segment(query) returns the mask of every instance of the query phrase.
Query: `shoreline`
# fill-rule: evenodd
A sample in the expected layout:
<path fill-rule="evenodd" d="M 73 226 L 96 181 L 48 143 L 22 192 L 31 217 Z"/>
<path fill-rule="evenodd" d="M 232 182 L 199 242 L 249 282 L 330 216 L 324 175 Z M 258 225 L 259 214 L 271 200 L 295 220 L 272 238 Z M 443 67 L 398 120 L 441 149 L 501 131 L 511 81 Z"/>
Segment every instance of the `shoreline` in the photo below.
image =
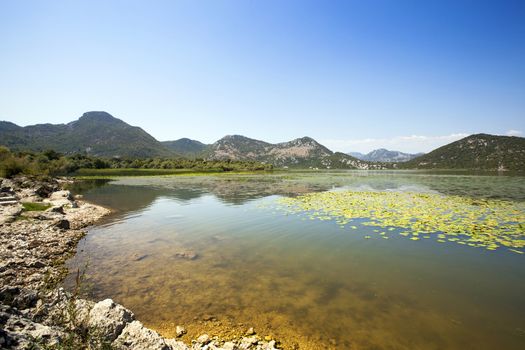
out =
<path fill-rule="evenodd" d="M 159 349 L 166 350 L 215 349 L 219 350 L 248 349 L 273 350 L 278 348 L 275 340 L 263 340 L 251 329 L 245 336 L 238 339 L 226 341 L 204 334 L 193 340 L 191 347 L 176 338 L 164 338 L 154 331 L 145 327 L 131 311 L 109 299 L 97 302 L 78 297 L 78 290 L 70 293 L 58 287 L 68 272 L 64 262 L 76 253 L 77 244 L 87 234 L 85 229 L 110 213 L 109 209 L 83 201 L 81 196 L 74 196 L 63 187 L 75 181 L 67 178 L 38 179 L 26 176 L 19 176 L 12 179 L 0 179 L 0 347 L 10 349 L 47 349 L 60 348 L 73 349 L 87 347 L 94 349 Z M 82 277 L 78 270 L 77 285 L 79 289 Z M 182 334 L 186 331 L 181 328 L 176 330 Z"/>

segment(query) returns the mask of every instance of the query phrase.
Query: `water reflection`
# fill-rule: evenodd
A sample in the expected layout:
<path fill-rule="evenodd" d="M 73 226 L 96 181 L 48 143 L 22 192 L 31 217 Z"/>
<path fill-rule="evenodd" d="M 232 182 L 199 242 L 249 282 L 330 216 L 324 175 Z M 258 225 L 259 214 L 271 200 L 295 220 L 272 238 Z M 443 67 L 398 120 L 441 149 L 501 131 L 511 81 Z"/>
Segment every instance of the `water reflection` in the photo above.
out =
<path fill-rule="evenodd" d="M 253 325 L 260 335 L 271 335 L 286 340 L 284 346 L 291 349 L 296 342 L 303 349 L 337 348 L 376 349 L 462 349 L 525 348 L 525 339 L 518 329 L 525 329 L 525 276 L 523 257 L 475 250 L 455 245 L 442 246 L 431 241 L 415 242 L 395 238 L 371 240 L 362 239 L 374 228 L 361 227 L 357 230 L 342 229 L 332 222 L 311 221 L 275 212 L 264 204 L 271 203 L 279 196 L 292 196 L 309 192 L 337 189 L 416 191 L 525 200 L 524 178 L 344 172 L 324 174 L 279 174 L 272 176 L 220 176 L 124 178 L 84 191 L 86 199 L 114 208 L 117 212 L 101 225 L 94 227 L 80 245 L 78 254 L 70 263 L 71 267 L 81 267 L 89 260 L 87 283 L 91 286 L 89 294 L 96 299 L 111 297 L 129 307 L 148 325 L 169 336 L 173 334 L 175 325 L 184 324 L 188 330 L 188 339 L 204 332 L 226 336 L 236 335 Z M 199 255 L 194 259 L 183 258 L 189 251 Z"/>
<path fill-rule="evenodd" d="M 212 194 L 225 204 L 242 205 L 249 201 L 273 195 L 293 196 L 306 193 L 330 190 L 336 188 L 346 188 L 365 191 L 386 191 L 391 190 L 421 192 L 431 192 L 497 199 L 507 199 L 519 201 L 525 201 L 524 177 L 506 176 L 439 175 L 405 172 L 392 173 L 384 172 L 348 172 L 314 173 L 302 174 L 298 173 L 269 175 L 193 176 L 147 177 L 121 178 L 117 180 L 88 180 L 75 184 L 71 189 L 77 193 L 87 193 L 89 198 L 107 206 L 123 212 L 138 210 L 148 206 L 159 196 L 165 196 L 181 201 L 188 201 L 199 198 L 207 194 Z M 111 183 L 111 187 L 104 189 L 104 185 Z M 123 201 L 118 196 L 125 196 L 127 200 Z"/>

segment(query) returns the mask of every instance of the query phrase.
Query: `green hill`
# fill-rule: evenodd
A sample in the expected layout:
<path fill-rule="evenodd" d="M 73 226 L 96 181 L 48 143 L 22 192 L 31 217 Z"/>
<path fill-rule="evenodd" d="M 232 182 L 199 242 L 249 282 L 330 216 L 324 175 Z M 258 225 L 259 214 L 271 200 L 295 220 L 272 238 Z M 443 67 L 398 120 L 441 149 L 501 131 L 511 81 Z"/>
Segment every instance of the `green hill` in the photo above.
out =
<path fill-rule="evenodd" d="M 12 150 L 25 151 L 23 150 L 38 151 L 52 149 L 65 154 L 80 153 L 86 153 L 93 156 L 104 157 L 128 157 L 135 158 L 158 157 L 170 157 L 176 154 L 140 128 L 132 126 L 119 119 L 115 118 L 106 112 L 86 112 L 78 120 L 65 124 L 41 124 L 21 127 L 9 122 L 0 122 L 0 144 L 6 146 Z"/>
<path fill-rule="evenodd" d="M 196 140 L 192 140 L 188 138 L 182 138 L 177 140 L 171 141 L 165 141 L 161 142 L 165 147 L 182 156 L 190 158 L 203 157 L 208 146 L 207 145 Z"/>
<path fill-rule="evenodd" d="M 464 169 L 525 171 L 525 138 L 519 137 L 499 136 L 484 134 L 475 134 L 467 137 L 439 148 L 431 152 L 406 162 L 397 164 L 399 168 L 436 169 Z"/>

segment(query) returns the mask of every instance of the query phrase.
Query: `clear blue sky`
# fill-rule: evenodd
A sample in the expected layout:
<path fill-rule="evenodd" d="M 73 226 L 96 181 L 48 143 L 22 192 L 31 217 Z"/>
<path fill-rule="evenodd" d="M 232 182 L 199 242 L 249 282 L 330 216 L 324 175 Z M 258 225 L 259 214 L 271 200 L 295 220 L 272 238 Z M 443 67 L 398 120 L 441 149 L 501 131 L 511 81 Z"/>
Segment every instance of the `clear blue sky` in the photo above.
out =
<path fill-rule="evenodd" d="M 340 151 L 367 151 L 382 145 L 407 151 L 422 151 L 470 133 L 519 134 L 525 131 L 525 1 L 441 0 L 292 1 L 280 0 L 241 1 L 127 1 L 47 1 L 0 0 L 0 119 L 23 125 L 48 122 L 63 123 L 76 119 L 87 110 L 104 110 L 131 124 L 140 126 L 160 140 L 188 137 L 210 143 L 227 134 L 240 134 L 274 143 L 308 135 Z"/>

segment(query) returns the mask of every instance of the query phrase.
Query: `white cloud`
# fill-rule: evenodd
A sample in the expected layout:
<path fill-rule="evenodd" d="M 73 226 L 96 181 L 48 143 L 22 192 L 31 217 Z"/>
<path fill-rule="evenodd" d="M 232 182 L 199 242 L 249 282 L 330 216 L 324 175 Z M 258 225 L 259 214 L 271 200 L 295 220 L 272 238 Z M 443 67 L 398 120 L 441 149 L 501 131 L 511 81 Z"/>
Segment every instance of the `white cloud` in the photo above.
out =
<path fill-rule="evenodd" d="M 510 136 L 521 136 L 523 133 L 521 131 L 517 130 L 511 130 L 513 129 L 509 130 L 508 130 L 505 135 Z"/>
<path fill-rule="evenodd" d="M 429 152 L 444 145 L 471 135 L 466 133 L 457 133 L 443 136 L 425 136 L 419 135 L 403 136 L 399 136 L 391 138 L 372 138 L 348 140 L 332 139 L 322 140 L 321 143 L 330 149 L 336 151 L 344 152 L 355 151 L 363 153 L 367 153 L 375 149 L 383 148 L 400 151 L 408 153 Z"/>

